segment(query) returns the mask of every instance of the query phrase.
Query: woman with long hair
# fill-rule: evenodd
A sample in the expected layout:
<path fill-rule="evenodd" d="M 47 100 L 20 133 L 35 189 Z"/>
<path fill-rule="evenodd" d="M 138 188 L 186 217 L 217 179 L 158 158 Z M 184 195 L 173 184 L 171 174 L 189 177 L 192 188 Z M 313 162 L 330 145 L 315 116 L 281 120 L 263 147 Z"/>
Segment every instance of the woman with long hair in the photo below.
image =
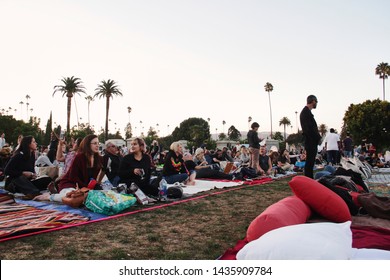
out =
<path fill-rule="evenodd" d="M 91 134 L 86 136 L 81 142 L 79 148 L 71 166 L 61 179 L 58 184 L 57 190 L 59 193 L 44 194 L 34 199 L 37 200 L 48 200 L 61 202 L 63 197 L 69 192 L 77 188 L 90 187 L 90 182 L 95 181 L 97 182 L 96 186 L 98 186 L 102 178 L 98 174 L 103 175 L 102 171 L 102 157 L 99 152 L 99 141 L 96 135 Z"/>
<path fill-rule="evenodd" d="M 37 180 L 37 176 L 35 173 L 35 152 L 37 148 L 37 144 L 33 136 L 24 136 L 18 148 L 5 167 L 5 174 L 7 177 L 5 187 L 6 190 L 13 193 L 24 193 L 26 199 L 31 199 L 40 194 L 40 190 L 46 190 L 48 185 L 53 179 L 46 177 Z"/>
<path fill-rule="evenodd" d="M 158 186 L 152 185 L 150 183 L 152 162 L 151 164 L 151 158 L 146 152 L 146 145 L 143 139 L 139 138 L 134 138 L 136 139 L 132 140 L 130 153 L 124 156 L 120 164 L 119 171 L 120 182 L 125 183 L 129 188 L 132 183 L 135 183 L 146 195 L 157 196 L 158 194 Z"/>

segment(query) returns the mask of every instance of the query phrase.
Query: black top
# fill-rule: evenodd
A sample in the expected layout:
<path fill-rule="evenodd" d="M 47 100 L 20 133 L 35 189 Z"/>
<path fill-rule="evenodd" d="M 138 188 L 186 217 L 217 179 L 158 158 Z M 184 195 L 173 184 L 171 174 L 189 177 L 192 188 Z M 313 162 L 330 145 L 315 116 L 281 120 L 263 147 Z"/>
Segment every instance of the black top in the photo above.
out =
<path fill-rule="evenodd" d="M 289 158 L 288 160 L 286 156 L 282 154 L 282 155 L 279 156 L 278 161 L 279 161 L 283 164 L 290 163 L 290 162 Z"/>
<path fill-rule="evenodd" d="M 166 156 L 165 159 L 163 170 L 163 176 L 168 176 L 183 173 L 187 173 L 184 162 L 182 156 L 182 155 L 177 156 L 175 152 L 171 149 Z"/>
<path fill-rule="evenodd" d="M 198 165 L 192 160 L 187 160 L 186 162 L 185 160 L 185 165 L 189 171 L 194 170 L 196 169 L 194 168 Z"/>
<path fill-rule="evenodd" d="M 260 153 L 259 158 L 259 164 L 262 170 L 266 171 L 270 168 L 269 163 L 269 156 L 265 155 L 261 155 Z"/>
<path fill-rule="evenodd" d="M 347 151 L 353 151 L 352 143 L 352 139 L 350 137 L 346 137 L 348 138 L 345 138 L 343 142 L 344 146 L 344 150 Z"/>
<path fill-rule="evenodd" d="M 305 141 L 305 144 L 313 144 L 318 145 L 320 141 L 321 137 L 318 131 L 318 127 L 313 115 L 310 110 L 306 105 L 301 112 L 300 117 L 300 121 Z"/>
<path fill-rule="evenodd" d="M 21 176 L 24 171 L 28 171 L 34 173 L 35 173 L 35 159 L 34 155 L 31 155 L 29 159 L 26 159 L 23 153 L 21 152 L 16 154 L 10 159 L 5 168 L 4 173 L 12 179 Z"/>
<path fill-rule="evenodd" d="M 259 139 L 257 131 L 253 130 L 250 130 L 247 134 L 247 135 L 249 146 L 250 147 L 258 149 L 260 148 L 260 145 L 261 139 Z"/>
<path fill-rule="evenodd" d="M 145 184 L 149 184 L 151 173 L 151 163 L 149 155 L 143 154 L 141 160 L 135 159 L 134 154 L 129 154 L 124 156 L 120 164 L 118 173 L 121 180 L 120 181 L 128 184 L 128 186 L 130 182 L 135 182 L 137 185 L 145 183 Z M 134 169 L 137 168 L 144 169 L 145 174 L 143 179 L 141 181 L 141 176 L 134 174 Z"/>
<path fill-rule="evenodd" d="M 119 175 L 119 171 L 120 165 L 122 159 L 123 158 L 118 155 L 115 155 L 110 153 L 106 153 L 103 157 L 103 164 L 105 172 L 105 173 L 110 181 L 111 180 L 115 178 L 115 177 Z"/>

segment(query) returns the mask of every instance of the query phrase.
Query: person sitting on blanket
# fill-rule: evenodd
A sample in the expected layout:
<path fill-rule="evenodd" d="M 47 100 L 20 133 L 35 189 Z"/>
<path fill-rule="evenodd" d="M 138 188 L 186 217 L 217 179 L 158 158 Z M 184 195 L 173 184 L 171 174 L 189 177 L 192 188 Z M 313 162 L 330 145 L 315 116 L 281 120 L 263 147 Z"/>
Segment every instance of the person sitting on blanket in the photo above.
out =
<path fill-rule="evenodd" d="M 111 142 L 107 142 L 105 151 L 106 151 L 103 157 L 103 165 L 108 179 L 114 187 L 117 187 L 120 179 L 119 173 L 119 169 L 121 162 L 123 158 L 119 151 L 118 147 L 113 143 Z"/>
<path fill-rule="evenodd" d="M 150 184 L 151 172 L 151 167 L 152 165 L 151 158 L 146 152 L 146 145 L 143 139 L 139 138 L 135 138 L 131 144 L 131 152 L 125 156 L 123 158 L 120 163 L 118 174 L 120 178 L 120 183 L 125 183 L 129 188 L 133 182 L 147 195 L 158 196 L 158 186 Z"/>
<path fill-rule="evenodd" d="M 270 150 L 269 149 L 269 154 L 268 154 L 271 160 L 272 166 L 275 167 L 278 165 L 278 159 L 280 155 L 276 146 L 272 146 Z"/>
<path fill-rule="evenodd" d="M 103 163 L 103 159 L 99 151 L 99 141 L 96 135 L 91 134 L 86 136 L 81 142 L 80 146 L 71 166 L 66 174 L 61 179 L 58 184 L 58 193 L 46 193 L 34 198 L 34 200 L 47 200 L 59 202 L 62 202 L 62 198 L 66 196 L 67 193 L 79 188 L 101 189 L 100 185 L 101 181 L 104 176 L 104 172 L 102 171 Z"/>
<path fill-rule="evenodd" d="M 227 152 L 220 149 L 218 149 L 211 155 L 212 161 L 212 163 L 220 165 L 220 162 L 225 161 L 229 162 L 233 162 L 233 161 L 230 156 L 229 158 L 227 155 Z"/>
<path fill-rule="evenodd" d="M 163 178 L 167 181 L 168 184 L 173 184 L 177 182 L 181 183 L 185 183 L 187 185 L 194 185 L 195 183 L 196 172 L 187 170 L 183 158 L 183 148 L 180 142 L 173 142 L 170 147 L 168 154 L 166 155 L 162 174 Z"/>
<path fill-rule="evenodd" d="M 213 168 L 213 166 L 208 164 L 206 160 L 204 158 L 204 151 L 202 148 L 198 148 L 195 152 L 195 156 L 194 157 L 189 153 L 184 153 L 183 158 L 185 165 L 189 171 L 193 171 L 192 170 L 196 171 L 196 178 L 222 179 L 233 180 L 234 176 L 233 174 L 226 174 L 218 169 Z"/>
<path fill-rule="evenodd" d="M 249 166 L 250 160 L 250 155 L 249 150 L 245 147 L 247 146 L 242 145 L 240 149 L 240 153 L 239 160 L 240 164 L 245 166 Z"/>
<path fill-rule="evenodd" d="M 259 163 L 260 175 L 271 175 L 272 169 L 272 163 L 270 158 L 267 154 L 265 145 L 260 147 L 259 158 Z"/>
<path fill-rule="evenodd" d="M 35 163 L 35 164 L 37 167 L 54 166 L 54 165 L 50 160 L 47 155 L 48 149 L 47 147 L 44 147 L 42 152 L 38 158 L 37 159 Z"/>
<path fill-rule="evenodd" d="M 7 177 L 5 185 L 6 190 L 13 193 L 22 193 L 25 195 L 24 199 L 31 199 L 40 194 L 40 191 L 46 190 L 48 185 L 53 180 L 49 177 L 45 177 L 38 179 L 35 173 L 35 152 L 37 148 L 37 144 L 33 136 L 24 136 L 20 145 L 6 165 L 4 172 Z"/>
<path fill-rule="evenodd" d="M 13 152 L 11 147 L 9 147 L 7 145 L 0 149 L 0 168 L 3 169 L 4 169 L 10 159 Z"/>
<path fill-rule="evenodd" d="M 197 148 L 195 151 L 193 158 L 194 163 L 199 166 L 206 166 L 212 169 L 220 170 L 220 165 L 217 163 L 213 163 L 213 161 L 208 161 L 205 154 L 207 152 L 202 148 Z"/>
<path fill-rule="evenodd" d="M 294 165 L 291 164 L 290 157 L 289 153 L 287 149 L 283 149 L 281 154 L 278 159 L 278 167 L 285 171 L 292 171 L 294 166 Z"/>
<path fill-rule="evenodd" d="M 79 147 L 83 139 L 81 138 L 77 138 L 73 143 L 73 144 L 70 150 L 66 153 L 65 152 L 66 144 L 65 140 L 61 139 L 59 140 L 56 157 L 57 162 L 64 162 L 63 174 L 66 174 L 68 171 L 77 153 Z"/>

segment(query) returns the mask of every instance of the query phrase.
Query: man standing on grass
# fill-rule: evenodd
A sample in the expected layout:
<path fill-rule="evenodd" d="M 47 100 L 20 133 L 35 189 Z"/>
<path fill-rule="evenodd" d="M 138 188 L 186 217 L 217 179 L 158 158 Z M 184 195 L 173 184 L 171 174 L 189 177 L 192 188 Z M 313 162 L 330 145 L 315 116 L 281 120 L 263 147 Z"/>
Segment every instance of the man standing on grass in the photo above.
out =
<path fill-rule="evenodd" d="M 317 124 L 311 111 L 311 110 L 316 108 L 318 101 L 315 95 L 309 95 L 307 98 L 307 105 L 303 109 L 300 114 L 300 121 L 303 133 L 304 141 L 304 145 L 306 152 L 306 161 L 304 169 L 304 175 L 308 177 L 313 178 L 313 170 L 315 161 L 318 151 L 318 145 L 320 141 L 321 137 L 319 133 Z"/>
<path fill-rule="evenodd" d="M 325 138 L 325 148 L 327 152 L 327 157 L 328 165 L 335 165 L 339 163 L 339 157 L 340 143 L 340 139 L 339 135 L 335 132 L 334 128 L 331 128 L 330 131 Z"/>
<path fill-rule="evenodd" d="M 250 167 L 254 169 L 256 173 L 260 174 L 259 161 L 259 152 L 261 139 L 259 139 L 258 134 L 258 130 L 260 125 L 256 122 L 253 122 L 251 126 L 251 130 L 247 133 L 247 137 L 249 145 L 250 159 Z"/>
<path fill-rule="evenodd" d="M 348 158 L 352 158 L 353 156 L 353 143 L 349 133 L 348 134 L 347 132 L 346 137 L 343 141 L 344 156 Z"/>

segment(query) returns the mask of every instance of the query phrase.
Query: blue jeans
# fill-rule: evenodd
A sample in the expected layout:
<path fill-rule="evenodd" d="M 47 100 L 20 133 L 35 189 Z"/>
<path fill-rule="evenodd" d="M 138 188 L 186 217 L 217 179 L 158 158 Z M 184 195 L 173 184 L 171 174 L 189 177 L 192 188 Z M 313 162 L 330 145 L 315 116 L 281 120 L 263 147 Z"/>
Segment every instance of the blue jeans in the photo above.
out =
<path fill-rule="evenodd" d="M 119 183 L 120 179 L 120 177 L 118 176 L 116 176 L 111 180 L 110 181 L 113 186 L 113 187 L 117 187 Z"/>
<path fill-rule="evenodd" d="M 344 153 L 345 157 L 350 158 L 352 158 L 352 151 L 344 151 Z"/>
<path fill-rule="evenodd" d="M 176 182 L 183 182 L 189 178 L 188 174 L 184 173 L 180 173 L 182 174 L 176 174 L 168 176 L 164 176 L 163 178 L 167 181 L 168 184 L 174 184 Z"/>

